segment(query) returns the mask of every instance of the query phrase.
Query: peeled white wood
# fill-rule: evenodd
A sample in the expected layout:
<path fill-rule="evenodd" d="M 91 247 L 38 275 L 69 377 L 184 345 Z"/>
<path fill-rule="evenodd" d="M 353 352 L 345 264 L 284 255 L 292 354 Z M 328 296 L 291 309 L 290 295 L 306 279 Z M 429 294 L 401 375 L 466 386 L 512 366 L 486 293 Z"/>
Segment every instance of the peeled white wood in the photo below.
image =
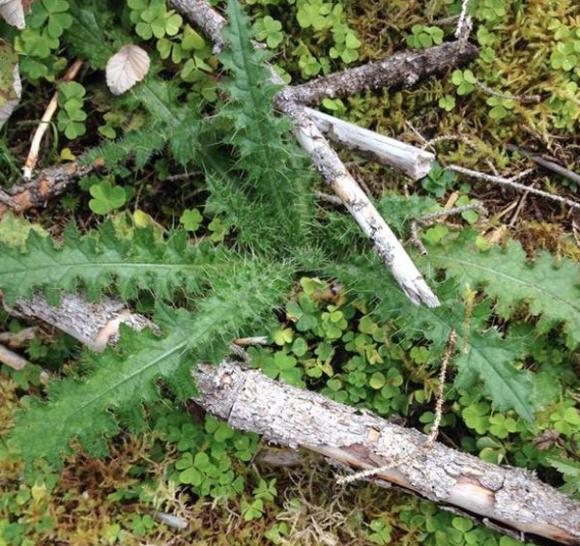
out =
<path fill-rule="evenodd" d="M 294 123 L 294 132 L 297 139 L 325 181 L 342 201 L 365 234 L 371 241 L 378 254 L 391 271 L 395 279 L 409 299 L 416 305 L 423 304 L 429 307 L 436 307 L 440 304 L 437 296 L 433 293 L 399 241 L 367 196 L 354 179 L 303 107 L 291 102 L 285 103 L 278 104 Z"/>
<path fill-rule="evenodd" d="M 435 155 L 424 150 L 332 116 L 306 106 L 305 111 L 312 119 L 318 128 L 331 140 L 349 149 L 360 152 L 383 164 L 390 166 L 406 174 L 414 180 L 421 179 L 429 173 L 435 160 Z"/>

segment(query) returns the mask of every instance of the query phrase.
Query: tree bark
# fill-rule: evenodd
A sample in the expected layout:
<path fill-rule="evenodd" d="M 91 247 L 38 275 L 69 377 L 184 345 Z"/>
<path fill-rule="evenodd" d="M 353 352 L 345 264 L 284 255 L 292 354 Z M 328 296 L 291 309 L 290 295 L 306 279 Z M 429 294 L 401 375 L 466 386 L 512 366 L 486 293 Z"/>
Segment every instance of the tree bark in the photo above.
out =
<path fill-rule="evenodd" d="M 410 492 L 438 503 L 457 507 L 481 518 L 483 522 L 504 526 L 506 533 L 514 530 L 565 544 L 580 544 L 580 504 L 540 481 L 531 473 L 523 469 L 495 465 L 435 442 L 431 448 L 417 452 L 428 437 L 420 432 L 390 423 L 372 413 L 332 401 L 316 393 L 296 388 L 267 378 L 258 370 L 244 368 L 235 362 L 225 361 L 219 366 L 199 365 L 194 372 L 199 393 L 197 401 L 207 411 L 225 420 L 234 428 L 259 433 L 267 440 L 295 448 L 299 446 L 321 454 L 333 461 L 354 469 L 380 468 L 401 457 L 403 462 L 397 466 L 380 472 L 373 478 L 379 486 L 397 485 Z M 99 304 L 91 304 L 79 296 L 71 295 L 57 307 L 51 306 L 39 295 L 31 303 L 19 302 L 12 311 L 31 319 L 39 318 L 65 331 L 86 345 L 101 351 L 105 343 L 115 343 L 123 314 L 134 317 L 128 325 L 139 328 L 152 324 L 146 317 L 132 314 L 122 303 L 108 299 Z"/>

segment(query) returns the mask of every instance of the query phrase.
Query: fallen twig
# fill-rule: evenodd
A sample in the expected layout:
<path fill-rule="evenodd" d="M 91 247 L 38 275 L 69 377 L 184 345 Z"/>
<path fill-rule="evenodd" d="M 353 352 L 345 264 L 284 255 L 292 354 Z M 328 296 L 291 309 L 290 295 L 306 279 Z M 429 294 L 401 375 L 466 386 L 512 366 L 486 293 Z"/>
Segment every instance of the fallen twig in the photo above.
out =
<path fill-rule="evenodd" d="M 268 345 L 270 342 L 267 336 L 255 336 L 253 337 L 237 338 L 233 340 L 233 343 L 240 347 L 244 347 L 258 345 Z"/>
<path fill-rule="evenodd" d="M 17 332 L 4 332 L 0 333 L 0 343 L 4 343 L 10 348 L 21 348 L 28 344 L 29 342 L 38 337 L 38 327 L 28 327 L 21 330 Z"/>
<path fill-rule="evenodd" d="M 153 514 L 154 519 L 170 527 L 180 531 L 187 529 L 188 523 L 186 519 L 165 512 L 161 512 L 155 511 Z"/>
<path fill-rule="evenodd" d="M 29 153 L 23 169 L 23 178 L 28 181 L 31 177 L 37 162 L 40 148 L 44 135 L 49 126 L 51 120 L 58 107 L 58 90 L 52 97 L 44 113 L 33 137 Z M 74 80 L 84 62 L 80 60 L 76 60 L 68 69 L 61 80 L 67 82 Z"/>
<path fill-rule="evenodd" d="M 526 192 L 540 196 L 553 201 L 556 201 L 576 209 L 580 209 L 580 203 L 573 201 L 573 200 L 549 193 L 545 191 L 533 188 L 517 182 L 515 180 L 522 177 L 522 175 L 510 178 L 506 178 L 494 175 L 483 173 L 455 165 L 449 165 L 447 169 L 472 177 L 512 188 L 517 190 Z M 525 172 L 526 176 L 532 170 Z"/>
<path fill-rule="evenodd" d="M 306 113 L 303 107 L 292 102 L 280 103 L 281 110 L 293 121 L 296 138 L 310 157 L 313 163 L 325 181 L 335 192 L 372 243 L 380 257 L 389 268 L 405 293 L 414 304 L 423 303 L 429 307 L 439 306 L 439 301 L 430 289 L 420 273 L 392 231 L 366 195 L 361 189 L 310 117 Z"/>
<path fill-rule="evenodd" d="M 461 214 L 465 212 L 474 210 L 485 211 L 484 207 L 480 203 L 475 203 L 462 206 L 455 207 L 444 210 L 431 213 L 424 215 L 416 220 L 421 224 L 426 225 L 431 223 L 439 219 L 452 215 Z"/>
<path fill-rule="evenodd" d="M 421 240 L 417 221 L 413 220 L 410 225 L 410 241 L 417 249 L 422 256 L 427 256 L 428 252 Z"/>
<path fill-rule="evenodd" d="M 342 206 L 343 204 L 340 198 L 334 195 L 331 195 L 323 192 L 317 191 L 315 191 L 314 194 L 316 199 L 326 202 L 335 206 Z"/>
<path fill-rule="evenodd" d="M 456 29 L 454 34 L 457 39 L 463 42 L 467 42 L 472 28 L 472 21 L 471 17 L 468 12 L 470 0 L 462 0 L 461 9 L 457 23 Z"/>
<path fill-rule="evenodd" d="M 488 94 L 499 98 L 511 100 L 516 101 L 523 103 L 539 103 L 543 98 L 539 95 L 514 95 L 506 93 L 503 93 L 496 91 L 482 82 L 478 81 L 477 80 L 476 85 Z"/>
<path fill-rule="evenodd" d="M 310 108 L 305 108 L 306 112 L 313 120 L 321 131 L 331 140 L 347 148 L 361 153 L 380 163 L 388 165 L 406 174 L 414 180 L 419 180 L 429 173 L 435 160 L 435 155 L 416 147 L 369 130 Z"/>
<path fill-rule="evenodd" d="M 300 85 L 285 88 L 278 93 L 285 100 L 290 100 L 305 104 L 317 104 L 325 98 L 354 95 L 368 89 L 374 89 L 401 85 L 410 86 L 414 84 L 421 78 L 463 63 L 477 55 L 477 47 L 471 44 L 455 41 L 426 49 L 399 52 L 386 59 L 331 74 Z"/>
<path fill-rule="evenodd" d="M 510 144 L 505 147 L 511 151 L 515 151 L 539 165 L 560 175 L 580 185 L 580 174 L 574 172 L 553 161 L 546 158 L 540 155 L 529 152 Z"/>

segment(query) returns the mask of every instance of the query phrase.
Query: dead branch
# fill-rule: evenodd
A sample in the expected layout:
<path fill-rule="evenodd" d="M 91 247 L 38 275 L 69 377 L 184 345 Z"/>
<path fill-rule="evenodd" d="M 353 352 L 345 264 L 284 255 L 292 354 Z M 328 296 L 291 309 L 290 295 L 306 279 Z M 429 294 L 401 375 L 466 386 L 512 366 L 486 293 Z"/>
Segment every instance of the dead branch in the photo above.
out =
<path fill-rule="evenodd" d="M 213 53 L 217 54 L 221 52 L 225 46 L 221 31 L 222 27 L 227 23 L 226 19 L 216 10 L 211 5 L 207 0 L 169 0 L 169 4 L 175 9 L 184 15 L 204 32 L 211 40 L 213 44 Z"/>
<path fill-rule="evenodd" d="M 0 363 L 4 364 L 11 368 L 15 370 L 20 370 L 28 364 L 27 360 L 16 353 L 12 351 L 3 345 L 0 344 Z"/>
<path fill-rule="evenodd" d="M 6 344 L 10 348 L 21 348 L 27 345 L 31 341 L 39 336 L 39 332 L 37 327 L 27 327 L 29 328 L 24 328 L 18 332 L 9 332 L 9 331 L 0 333 L 0 343 Z"/>
<path fill-rule="evenodd" d="M 410 86 L 416 83 L 419 79 L 461 64 L 475 57 L 478 51 L 477 47 L 469 43 L 462 43 L 455 41 L 422 50 L 416 50 L 399 52 L 381 61 L 369 63 L 361 66 L 334 73 L 328 76 L 319 78 L 307 83 L 283 89 L 280 94 L 284 100 L 292 100 L 305 105 L 316 104 L 328 97 L 338 97 L 354 95 L 368 89 L 375 89 L 402 85 Z"/>
<path fill-rule="evenodd" d="M 104 296 L 99 303 L 89 303 L 76 294 L 64 294 L 58 307 L 49 305 L 44 297 L 36 295 L 30 300 L 19 299 L 12 307 L 4 306 L 9 313 L 22 318 L 39 320 L 52 326 L 70 335 L 94 351 L 100 351 L 108 344 L 114 344 L 118 339 L 118 333 L 121 323 L 125 324 L 138 331 L 146 327 L 157 329 L 153 323 L 141 315 L 132 313 L 122 302 Z"/>
<path fill-rule="evenodd" d="M 329 400 L 318 394 L 283 384 L 265 377 L 260 371 L 244 369 L 235 363 L 225 361 L 219 367 L 200 365 L 195 373 L 199 394 L 197 402 L 211 413 L 224 419 L 234 428 L 260 433 L 267 440 L 283 445 L 306 447 L 348 467 L 370 469 L 383 466 L 397 456 L 409 454 L 428 440 L 427 435 L 392 424 L 370 413 Z M 436 502 L 453 505 L 513 529 L 568 544 L 580 544 L 580 504 L 541 482 L 530 473 L 522 469 L 494 465 L 435 442 L 430 449 L 396 467 L 378 473 L 377 478 L 397 485 Z"/>
<path fill-rule="evenodd" d="M 320 130 L 331 140 L 340 145 L 369 157 L 378 162 L 392 167 L 406 174 L 415 181 L 426 176 L 431 169 L 435 160 L 435 155 L 416 147 L 369 130 L 310 108 L 305 108 L 306 113 L 310 116 Z"/>
<path fill-rule="evenodd" d="M 553 161 L 546 158 L 541 155 L 532 153 L 510 144 L 505 147 L 511 151 L 515 151 L 539 165 L 576 183 L 576 184 L 580 184 L 580 174 L 572 171 Z"/>
<path fill-rule="evenodd" d="M 444 218 L 451 215 L 461 214 L 468 211 L 476 210 L 481 211 L 485 211 L 484 207 L 480 203 L 475 203 L 462 206 L 455 207 L 448 209 L 427 214 L 417 219 L 417 222 L 424 225 L 427 225 L 441 218 Z"/>
<path fill-rule="evenodd" d="M 429 307 L 439 306 L 439 301 L 433 293 L 397 238 L 366 195 L 361 189 L 303 107 L 291 102 L 278 104 L 283 112 L 293 121 L 296 138 L 306 152 L 325 181 L 335 192 L 372 243 L 375 249 L 411 301 L 417 305 L 423 303 Z"/>
<path fill-rule="evenodd" d="M 195 373 L 199 395 L 197 402 L 207 411 L 227 421 L 232 427 L 261 434 L 266 440 L 294 448 L 302 447 L 321 454 L 333 461 L 351 468 L 365 470 L 383 467 L 395 458 L 412 453 L 430 438 L 414 429 L 408 429 L 388 422 L 369 412 L 334 402 L 316 393 L 300 389 L 269 379 L 256 369 L 244 369 L 237 363 L 226 361 L 219 366 L 198 365 Z M 580 544 L 580 504 L 540 481 L 531 473 L 523 469 L 495 465 L 435 442 L 429 449 L 397 466 L 377 473 L 376 485 L 394 484 L 437 503 L 458 507 L 502 527 L 550 539 L 565 544 Z M 105 311 L 102 317 L 94 314 L 103 308 L 90 303 L 77 295 L 69 295 L 67 303 L 54 307 L 37 295 L 29 306 L 19 302 L 17 311 L 30 319 L 39 318 L 59 328 L 67 328 L 66 332 L 90 347 L 103 349 L 103 339 L 112 342 L 117 338 L 123 310 L 135 318 L 129 325 L 152 325 L 148 319 L 125 310 L 124 304 L 110 299 L 103 303 Z"/>
<path fill-rule="evenodd" d="M 543 98 L 539 95 L 514 95 L 507 93 L 498 92 L 484 83 L 477 80 L 476 85 L 486 93 L 492 96 L 504 99 L 520 102 L 524 104 L 529 103 L 539 103 Z"/>

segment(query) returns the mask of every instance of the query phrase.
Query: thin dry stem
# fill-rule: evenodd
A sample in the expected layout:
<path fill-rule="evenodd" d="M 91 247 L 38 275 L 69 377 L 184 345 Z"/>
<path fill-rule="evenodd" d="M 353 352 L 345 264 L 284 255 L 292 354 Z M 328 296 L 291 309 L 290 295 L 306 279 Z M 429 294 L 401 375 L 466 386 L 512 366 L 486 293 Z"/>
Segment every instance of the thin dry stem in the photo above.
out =
<path fill-rule="evenodd" d="M 504 93 L 499 92 L 488 86 L 484 82 L 477 81 L 476 85 L 481 89 L 488 94 L 499 98 L 517 101 L 523 103 L 537 103 L 541 101 L 541 95 L 515 95 Z"/>
<path fill-rule="evenodd" d="M 419 230 L 417 221 L 412 221 L 410 225 L 411 236 L 410 237 L 410 242 L 416 247 L 420 254 L 424 256 L 428 255 L 428 252 L 426 248 L 423 244 L 420 238 Z"/>
<path fill-rule="evenodd" d="M 447 217 L 451 215 L 461 214 L 468 211 L 476 210 L 481 211 L 485 211 L 484 207 L 480 203 L 471 204 L 450 208 L 446 210 L 439 211 L 427 214 L 417 219 L 417 223 L 418 222 L 423 225 L 427 225 L 441 218 Z"/>
<path fill-rule="evenodd" d="M 4 343 L 10 348 L 22 348 L 30 341 L 37 338 L 39 330 L 38 327 L 29 327 L 23 329 L 18 332 L 9 332 L 9 331 L 0 333 L 0 343 Z"/>
<path fill-rule="evenodd" d="M 529 170 L 514 177 L 508 178 L 483 173 L 455 165 L 450 165 L 447 169 L 475 178 L 505 186 L 519 191 L 523 191 L 543 197 L 547 199 L 561 203 L 575 209 L 580 209 L 580 203 L 573 201 L 573 200 L 549 193 L 545 191 L 533 188 L 514 181 L 528 175 L 533 169 Z"/>
<path fill-rule="evenodd" d="M 28 180 L 32 177 L 32 173 L 36 166 L 38 159 L 41 144 L 45 133 L 49 126 L 53 116 L 58 107 L 58 90 L 53 95 L 42 117 L 33 137 L 29 153 L 23 169 L 23 175 L 24 179 Z M 74 80 L 84 62 L 78 58 L 68 69 L 61 80 L 67 82 Z"/>

